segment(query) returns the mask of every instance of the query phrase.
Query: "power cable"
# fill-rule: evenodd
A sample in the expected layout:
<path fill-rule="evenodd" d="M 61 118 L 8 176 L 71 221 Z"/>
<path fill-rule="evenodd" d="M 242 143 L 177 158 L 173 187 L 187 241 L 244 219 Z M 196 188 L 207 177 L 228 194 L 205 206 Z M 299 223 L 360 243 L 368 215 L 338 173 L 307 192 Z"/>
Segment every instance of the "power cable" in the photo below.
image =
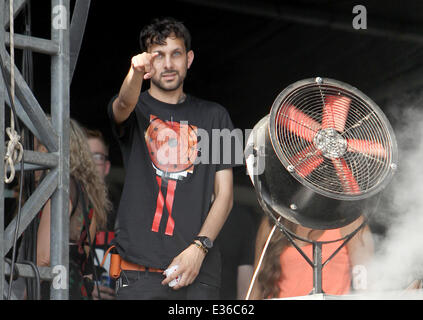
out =
<path fill-rule="evenodd" d="M 22 260 L 24 261 L 19 261 L 20 264 L 24 264 L 28 265 L 32 268 L 35 275 L 36 282 L 35 299 L 36 300 L 41 300 L 41 280 L 40 273 L 38 268 L 35 264 L 34 262 L 30 261 Z"/>

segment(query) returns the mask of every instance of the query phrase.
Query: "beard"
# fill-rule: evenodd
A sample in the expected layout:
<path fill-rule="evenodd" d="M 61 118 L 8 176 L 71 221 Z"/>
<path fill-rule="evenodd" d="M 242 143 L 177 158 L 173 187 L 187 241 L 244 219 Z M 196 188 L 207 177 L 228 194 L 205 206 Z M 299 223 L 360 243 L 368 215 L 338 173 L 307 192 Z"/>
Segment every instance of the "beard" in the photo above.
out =
<path fill-rule="evenodd" d="M 179 72 L 175 70 L 170 71 L 162 72 L 158 78 L 153 77 L 151 80 L 154 85 L 160 89 L 164 91 L 173 91 L 179 88 L 183 84 L 185 77 L 185 75 L 181 76 Z M 175 80 L 172 81 L 168 83 L 162 79 L 163 75 L 169 74 L 170 73 L 176 73 L 176 75 Z"/>

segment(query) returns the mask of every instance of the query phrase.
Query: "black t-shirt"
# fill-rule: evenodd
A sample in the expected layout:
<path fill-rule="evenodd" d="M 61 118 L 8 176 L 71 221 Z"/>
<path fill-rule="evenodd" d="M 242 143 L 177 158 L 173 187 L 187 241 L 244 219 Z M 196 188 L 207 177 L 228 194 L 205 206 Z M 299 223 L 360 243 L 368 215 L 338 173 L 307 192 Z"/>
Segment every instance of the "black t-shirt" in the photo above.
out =
<path fill-rule="evenodd" d="M 108 110 L 114 133 L 120 144 L 125 170 L 125 180 L 117 215 L 119 230 L 115 240 L 119 253 L 125 260 L 149 267 L 165 269 L 175 257 L 190 245 L 204 223 L 212 203 L 212 197 L 216 172 L 234 166 L 234 158 L 228 163 L 211 163 L 213 151 L 207 152 L 213 145 L 213 130 L 226 128 L 232 131 L 233 125 L 226 109 L 216 103 L 203 100 L 188 95 L 182 104 L 169 104 L 156 100 L 146 91 L 140 94 L 139 102 L 130 116 L 121 126 L 117 127 L 113 119 L 112 103 L 116 97 L 111 100 Z M 198 277 L 199 281 L 212 285 L 220 286 L 220 251 L 216 246 L 207 253 Z M 228 150 L 220 150 L 221 159 Z"/>

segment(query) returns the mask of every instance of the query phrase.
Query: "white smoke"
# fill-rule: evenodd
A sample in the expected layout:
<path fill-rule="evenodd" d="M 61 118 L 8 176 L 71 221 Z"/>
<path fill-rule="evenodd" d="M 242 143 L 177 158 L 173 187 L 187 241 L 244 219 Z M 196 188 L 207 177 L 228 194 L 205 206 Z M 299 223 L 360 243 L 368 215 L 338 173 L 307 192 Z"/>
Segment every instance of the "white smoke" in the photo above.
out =
<path fill-rule="evenodd" d="M 414 280 L 423 279 L 423 98 L 408 98 L 406 102 L 392 105 L 394 109 L 390 110 L 399 151 L 399 161 L 398 170 L 393 181 L 384 192 L 382 204 L 374 218 L 377 222 L 385 227 L 384 235 L 375 238 L 375 255 L 368 269 L 368 288 L 373 292 L 402 290 L 408 287 Z"/>

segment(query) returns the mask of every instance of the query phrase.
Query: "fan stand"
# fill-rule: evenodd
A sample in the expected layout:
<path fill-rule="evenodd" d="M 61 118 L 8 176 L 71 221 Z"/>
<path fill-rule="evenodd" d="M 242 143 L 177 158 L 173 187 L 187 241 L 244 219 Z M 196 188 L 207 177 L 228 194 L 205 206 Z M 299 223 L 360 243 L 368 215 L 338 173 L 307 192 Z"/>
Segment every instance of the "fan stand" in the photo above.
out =
<path fill-rule="evenodd" d="M 313 290 L 308 294 L 315 294 L 324 293 L 322 286 L 322 274 L 323 268 L 357 233 L 360 230 L 364 227 L 366 223 L 366 218 L 364 222 L 352 232 L 346 236 L 335 240 L 327 241 L 316 241 L 307 239 L 300 237 L 288 229 L 277 219 L 272 214 L 270 215 L 281 232 L 283 232 L 285 236 L 292 245 L 301 255 L 312 268 L 313 270 Z M 338 242 L 343 241 L 340 245 L 331 255 L 324 263 L 322 257 L 322 249 L 323 245 Z M 312 260 L 308 257 L 300 247 L 296 244 L 295 239 L 306 242 L 312 244 L 312 253 L 313 255 Z"/>
<path fill-rule="evenodd" d="M 316 294 L 324 294 L 322 287 L 322 272 L 323 268 L 357 233 L 360 230 L 364 227 L 367 222 L 367 218 L 365 217 L 361 225 L 356 228 L 353 232 L 339 239 L 328 241 L 318 241 L 302 238 L 286 228 L 274 215 L 281 216 L 262 199 L 261 190 L 261 182 L 257 180 L 257 175 L 254 175 L 254 183 L 258 200 L 267 215 L 271 217 L 275 224 L 293 246 L 313 269 L 313 288 L 309 295 Z M 331 243 L 338 242 L 343 240 L 343 242 L 332 254 L 325 262 L 322 262 L 322 246 Z M 308 257 L 300 247 L 296 244 L 295 239 L 312 244 L 312 251 L 313 255 L 312 260 Z"/>

